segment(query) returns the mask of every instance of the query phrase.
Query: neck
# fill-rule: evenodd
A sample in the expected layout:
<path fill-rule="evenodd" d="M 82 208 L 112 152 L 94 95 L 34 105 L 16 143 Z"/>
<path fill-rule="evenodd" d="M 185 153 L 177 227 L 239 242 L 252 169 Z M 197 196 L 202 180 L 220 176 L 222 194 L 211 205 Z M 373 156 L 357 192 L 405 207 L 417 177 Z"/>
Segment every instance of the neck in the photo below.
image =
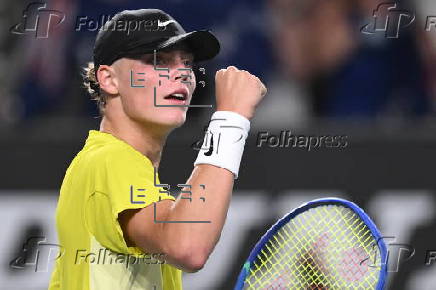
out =
<path fill-rule="evenodd" d="M 152 124 L 142 124 L 129 119 L 117 119 L 117 122 L 113 122 L 113 119 L 109 116 L 103 116 L 100 126 L 100 131 L 102 132 L 109 133 L 117 138 L 122 140 L 147 157 L 151 162 L 155 168 L 158 168 L 160 163 L 162 150 L 169 132 L 169 131 L 162 132 L 162 129 Z"/>

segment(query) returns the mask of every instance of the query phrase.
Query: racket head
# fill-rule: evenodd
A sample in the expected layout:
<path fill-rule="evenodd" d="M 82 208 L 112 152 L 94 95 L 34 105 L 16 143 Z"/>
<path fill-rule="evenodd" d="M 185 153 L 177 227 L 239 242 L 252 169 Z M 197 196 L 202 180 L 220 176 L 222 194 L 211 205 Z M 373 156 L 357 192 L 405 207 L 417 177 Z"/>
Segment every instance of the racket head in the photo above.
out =
<path fill-rule="evenodd" d="M 387 276 L 387 248 L 381 235 L 376 226 L 369 216 L 358 206 L 353 202 L 339 198 L 329 197 L 330 198 L 325 198 L 313 200 L 304 204 L 287 214 L 275 223 L 262 237 L 253 249 L 243 266 L 234 289 L 236 290 L 245 289 L 253 289 L 246 280 L 250 276 L 250 272 L 255 265 L 255 262 L 264 249 L 268 242 L 285 226 L 293 219 L 300 215 L 314 208 L 331 205 L 349 209 L 366 227 L 369 233 L 372 237 L 373 246 L 378 252 L 379 257 L 377 265 L 368 266 L 368 267 L 377 268 L 378 274 L 378 280 L 375 289 L 380 290 L 384 288 L 385 283 Z M 332 287 L 328 288 L 316 286 L 313 288 L 309 286 L 307 289 L 340 289 Z M 285 289 L 283 288 L 261 288 L 264 289 Z M 371 256 L 368 256 L 369 260 L 371 260 Z M 361 290 L 366 288 L 357 288 Z"/>

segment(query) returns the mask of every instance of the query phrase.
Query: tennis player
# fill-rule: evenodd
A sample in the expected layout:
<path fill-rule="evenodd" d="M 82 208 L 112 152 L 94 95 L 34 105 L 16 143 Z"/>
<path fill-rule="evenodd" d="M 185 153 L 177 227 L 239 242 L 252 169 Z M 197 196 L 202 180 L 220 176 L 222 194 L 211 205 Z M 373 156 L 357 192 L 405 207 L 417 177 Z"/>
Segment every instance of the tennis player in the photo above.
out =
<path fill-rule="evenodd" d="M 155 184 L 160 184 L 159 176 L 154 174 L 154 168 L 158 168 L 165 141 L 170 132 L 184 123 L 196 82 L 193 72 L 188 72 L 194 62 L 211 59 L 218 54 L 220 47 L 218 40 L 209 31 L 195 31 L 187 33 L 172 17 L 160 10 L 152 9 L 122 11 L 105 24 L 97 35 L 94 48 L 94 62 L 86 68 L 85 84 L 94 99 L 98 102 L 102 117 L 99 131 L 91 130 L 83 148 L 76 156 L 67 170 L 61 189 L 56 215 L 59 242 L 63 249 L 52 274 L 49 289 L 75 290 L 182 289 L 181 271 L 196 272 L 203 267 L 218 241 L 226 218 L 234 182 L 237 177 L 245 142 L 256 106 L 266 93 L 266 88 L 258 78 L 233 66 L 218 71 L 215 76 L 216 92 L 216 111 L 213 115 L 204 142 L 212 144 L 205 150 L 200 150 L 191 175 L 186 182 L 187 186 L 177 200 Z M 190 223 L 182 221 L 210 221 L 210 223 Z"/>

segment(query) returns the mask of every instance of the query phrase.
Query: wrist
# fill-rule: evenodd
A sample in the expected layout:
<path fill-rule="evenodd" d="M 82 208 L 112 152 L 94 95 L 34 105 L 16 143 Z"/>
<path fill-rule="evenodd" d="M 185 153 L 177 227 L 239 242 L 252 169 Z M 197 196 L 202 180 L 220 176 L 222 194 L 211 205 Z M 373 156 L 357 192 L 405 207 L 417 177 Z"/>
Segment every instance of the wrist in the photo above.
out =
<path fill-rule="evenodd" d="M 212 115 L 211 120 L 217 120 L 224 121 L 227 123 L 223 125 L 227 125 L 231 124 L 243 131 L 243 136 L 247 137 L 250 130 L 250 125 L 251 123 L 249 119 L 245 116 L 239 113 L 234 111 L 222 110 L 216 110 Z M 218 127 L 216 126 L 211 126 L 214 127 Z"/>
<path fill-rule="evenodd" d="M 254 114 L 246 111 L 247 110 L 243 110 L 233 109 L 223 108 L 217 107 L 217 110 L 215 111 L 221 111 L 232 112 L 240 115 L 249 120 L 251 120 Z"/>
<path fill-rule="evenodd" d="M 227 169 L 234 174 L 235 179 L 237 179 L 241 160 L 244 149 L 246 139 L 250 129 L 250 121 L 245 117 L 233 111 L 216 111 L 213 114 L 207 130 L 205 136 L 201 149 L 193 166 L 200 164 L 208 164 Z"/>

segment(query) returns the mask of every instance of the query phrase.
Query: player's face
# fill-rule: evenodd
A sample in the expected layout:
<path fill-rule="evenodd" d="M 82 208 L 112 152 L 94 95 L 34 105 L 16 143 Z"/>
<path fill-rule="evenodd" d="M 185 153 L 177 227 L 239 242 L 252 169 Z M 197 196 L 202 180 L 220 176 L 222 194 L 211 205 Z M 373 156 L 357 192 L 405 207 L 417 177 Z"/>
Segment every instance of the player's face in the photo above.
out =
<path fill-rule="evenodd" d="M 189 105 L 196 86 L 195 76 L 192 70 L 193 59 L 193 55 L 185 50 L 177 49 L 173 50 L 161 51 L 156 53 L 156 68 L 154 64 L 154 54 L 146 54 L 134 59 L 122 58 L 115 67 L 118 80 L 118 89 L 121 99 L 124 112 L 128 117 L 137 122 L 151 124 L 168 128 L 175 128 L 181 126 L 185 121 L 188 108 L 181 105 Z M 166 105 L 166 107 L 161 107 L 158 105 Z"/>

